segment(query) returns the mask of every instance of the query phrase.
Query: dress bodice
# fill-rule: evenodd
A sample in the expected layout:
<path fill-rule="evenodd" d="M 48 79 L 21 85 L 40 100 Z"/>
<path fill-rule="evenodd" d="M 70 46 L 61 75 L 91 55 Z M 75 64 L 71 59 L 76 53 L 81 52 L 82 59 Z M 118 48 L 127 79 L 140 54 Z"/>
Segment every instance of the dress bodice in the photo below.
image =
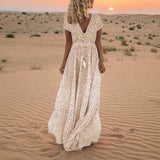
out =
<path fill-rule="evenodd" d="M 66 30 L 70 31 L 72 36 L 72 39 L 73 43 L 78 42 L 95 42 L 97 33 L 98 29 L 99 31 L 103 26 L 103 22 L 101 18 L 98 14 L 92 13 L 90 21 L 87 27 L 87 29 L 85 33 L 82 30 L 79 24 L 80 23 L 70 24 L 68 23 L 66 14 L 64 15 L 64 19 L 63 28 Z"/>

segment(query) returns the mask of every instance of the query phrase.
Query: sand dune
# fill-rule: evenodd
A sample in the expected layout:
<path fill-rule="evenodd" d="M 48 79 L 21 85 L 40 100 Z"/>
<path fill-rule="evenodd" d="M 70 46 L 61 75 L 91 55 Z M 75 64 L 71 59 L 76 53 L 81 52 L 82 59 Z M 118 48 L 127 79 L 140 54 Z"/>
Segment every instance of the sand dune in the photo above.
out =
<path fill-rule="evenodd" d="M 2 160 L 54 159 L 59 160 L 65 159 L 66 160 L 74 159 L 97 160 L 101 159 L 106 160 L 160 160 L 159 150 L 160 146 L 160 82 L 160 50 L 157 44 L 160 44 L 159 21 L 157 21 L 157 16 L 139 15 L 125 15 L 128 20 L 127 25 L 132 22 L 145 24 L 140 31 L 136 29 L 132 31 L 126 28 L 126 32 L 122 32 L 124 28 L 119 27 L 119 31 L 116 30 L 117 25 L 123 25 L 123 21 L 119 24 L 112 24 L 106 21 L 103 32 L 107 33 L 102 35 L 103 50 L 107 52 L 104 54 L 105 60 L 106 72 L 102 75 L 101 94 L 100 115 L 102 127 L 101 136 L 98 143 L 94 143 L 91 147 L 84 148 L 82 151 L 66 152 L 61 145 L 56 144 L 54 136 L 48 134 L 47 122 L 54 108 L 54 104 L 61 78 L 59 68 L 64 52 L 65 37 L 64 32 L 55 35 L 54 30 L 46 34 L 41 33 L 39 37 L 29 37 L 32 33 L 30 29 L 28 34 L 22 34 L 18 28 L 15 30 L 20 33 L 14 33 L 15 38 L 5 38 L 6 34 L 11 32 L 11 28 L 6 32 L 7 29 L 1 30 L 0 39 L 0 137 L 0 154 Z M 128 46 L 122 45 L 120 39 L 115 37 L 123 36 L 127 40 Z M 0 13 L 4 18 L 7 14 L 13 17 L 17 17 L 20 13 Z M 105 18 L 114 20 L 119 19 L 118 15 L 114 16 L 102 16 L 105 23 Z M 8 26 L 6 22 L 3 18 L 3 25 L 0 20 L 0 27 Z M 135 46 L 135 51 L 126 51 L 125 49 Z M 115 47 L 116 51 L 108 51 L 109 47 Z M 137 44 L 137 41 L 141 41 L 141 45 Z M 151 44 L 146 46 L 145 41 Z M 133 38 L 136 36 L 140 39 L 138 40 Z M 24 20 L 23 13 L 20 17 Z M 45 17 L 46 13 L 41 15 Z M 61 13 L 58 17 L 62 17 Z M 152 48 L 157 49 L 151 51 Z M 31 15 L 27 17 L 30 19 Z M 152 21 L 154 17 L 155 22 Z M 148 38 L 149 35 L 152 39 Z M 110 39 L 114 40 L 109 42 Z"/>

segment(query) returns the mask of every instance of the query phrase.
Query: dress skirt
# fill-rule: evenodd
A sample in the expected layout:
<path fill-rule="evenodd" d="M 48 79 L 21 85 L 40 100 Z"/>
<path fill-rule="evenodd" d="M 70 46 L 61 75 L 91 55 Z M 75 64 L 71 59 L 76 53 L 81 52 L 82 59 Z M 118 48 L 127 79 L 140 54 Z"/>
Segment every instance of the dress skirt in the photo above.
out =
<path fill-rule="evenodd" d="M 48 132 L 54 135 L 56 139 L 56 144 L 63 144 L 64 150 L 69 151 L 82 150 L 82 148 L 86 146 L 90 146 L 92 142 L 98 142 L 100 137 L 101 129 L 101 123 L 99 114 L 100 98 L 101 74 L 99 70 L 99 60 L 97 48 L 94 42 L 75 42 L 72 46 L 69 54 L 67 59 L 64 71 L 57 94 L 53 112 L 52 113 L 48 122 Z"/>

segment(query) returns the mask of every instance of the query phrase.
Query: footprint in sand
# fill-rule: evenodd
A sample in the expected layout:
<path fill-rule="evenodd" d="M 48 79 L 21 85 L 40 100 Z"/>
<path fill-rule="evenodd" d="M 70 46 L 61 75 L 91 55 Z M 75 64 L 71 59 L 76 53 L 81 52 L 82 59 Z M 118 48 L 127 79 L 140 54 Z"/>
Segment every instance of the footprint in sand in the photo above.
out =
<path fill-rule="evenodd" d="M 129 129 L 130 133 L 136 132 L 135 131 L 136 129 L 135 128 L 131 128 Z"/>
<path fill-rule="evenodd" d="M 116 132 L 120 131 L 120 128 L 115 127 L 115 128 L 112 130 Z"/>

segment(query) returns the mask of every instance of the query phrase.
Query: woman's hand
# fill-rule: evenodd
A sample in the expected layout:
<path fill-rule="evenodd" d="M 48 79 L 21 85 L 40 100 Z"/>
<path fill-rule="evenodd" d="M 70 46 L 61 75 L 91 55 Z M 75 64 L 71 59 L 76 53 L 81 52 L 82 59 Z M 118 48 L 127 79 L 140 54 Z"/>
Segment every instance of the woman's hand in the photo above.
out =
<path fill-rule="evenodd" d="M 103 63 L 103 62 L 100 61 L 99 63 L 99 67 L 100 73 L 104 73 L 105 71 L 105 67 Z"/>
<path fill-rule="evenodd" d="M 62 63 L 60 67 L 60 73 L 63 74 L 64 73 L 65 63 Z"/>

